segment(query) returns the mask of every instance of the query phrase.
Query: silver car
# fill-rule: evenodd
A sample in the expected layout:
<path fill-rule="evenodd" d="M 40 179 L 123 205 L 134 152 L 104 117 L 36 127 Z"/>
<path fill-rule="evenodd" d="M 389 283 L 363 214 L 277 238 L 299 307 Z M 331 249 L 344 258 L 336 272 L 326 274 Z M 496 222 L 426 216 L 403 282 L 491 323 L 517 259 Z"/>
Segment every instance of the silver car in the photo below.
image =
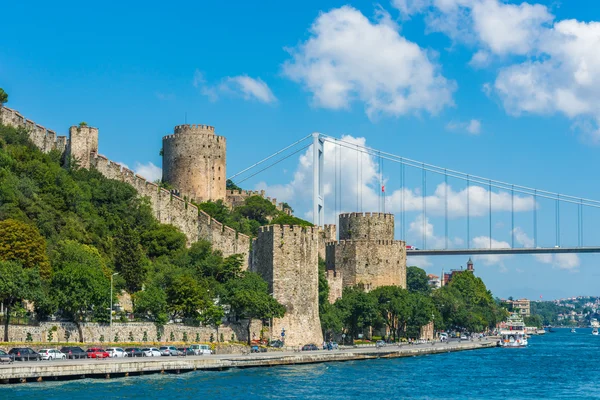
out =
<path fill-rule="evenodd" d="M 174 346 L 161 346 L 159 349 L 160 352 L 162 356 L 179 356 L 180 354 L 179 350 Z"/>
<path fill-rule="evenodd" d="M 159 357 L 161 356 L 161 352 L 157 349 L 153 347 L 149 347 L 151 348 L 142 348 L 142 351 L 146 357 L 151 357 L 155 356 Z"/>

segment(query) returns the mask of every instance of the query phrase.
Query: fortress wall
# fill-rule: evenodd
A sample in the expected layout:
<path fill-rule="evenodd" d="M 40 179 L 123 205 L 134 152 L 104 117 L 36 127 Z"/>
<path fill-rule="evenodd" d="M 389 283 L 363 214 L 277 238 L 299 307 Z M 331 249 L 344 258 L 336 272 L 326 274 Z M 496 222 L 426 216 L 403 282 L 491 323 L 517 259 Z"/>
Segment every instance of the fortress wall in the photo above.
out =
<path fill-rule="evenodd" d="M 394 240 L 394 214 L 367 212 L 365 213 L 347 213 L 339 215 L 339 240 Z"/>
<path fill-rule="evenodd" d="M 343 289 L 343 282 L 342 273 L 331 270 L 326 270 L 326 277 L 329 287 L 329 293 L 328 300 L 331 305 L 338 299 L 342 297 Z"/>
<path fill-rule="evenodd" d="M 285 344 L 292 346 L 310 343 L 321 343 L 323 339 L 319 316 L 318 293 L 318 244 L 319 230 L 315 227 L 307 227 L 283 225 L 268 225 L 260 228 L 258 236 L 254 242 L 252 264 L 252 270 L 260 274 L 268 283 L 273 295 L 281 304 L 285 305 L 287 311 L 284 317 L 273 321 L 272 335 L 279 335 L 283 328 L 286 332 Z"/>
<path fill-rule="evenodd" d="M 42 152 L 47 153 L 53 150 L 58 150 L 62 155 L 66 150 L 69 142 L 66 136 L 57 136 L 54 131 L 48 130 L 44 127 L 30 120 L 25 119 L 18 111 L 0 105 L 0 123 L 17 128 L 23 128 L 28 131 L 30 139 Z"/>
<path fill-rule="evenodd" d="M 327 244 L 327 269 L 342 273 L 343 287 L 364 284 L 367 292 L 381 286 L 398 286 L 406 288 L 406 253 L 405 242 L 382 240 L 377 241 L 361 240 L 351 241 L 348 240 Z"/>
<path fill-rule="evenodd" d="M 275 206 L 277 210 L 285 212 L 288 215 L 293 215 L 290 209 L 284 207 L 284 203 L 277 203 L 277 199 L 268 197 L 267 198 L 264 190 L 257 191 L 247 190 L 226 190 L 225 195 L 226 196 L 225 200 L 229 207 L 234 208 L 239 206 L 244 205 L 245 201 L 248 197 L 255 196 L 259 196 L 265 198 Z"/>

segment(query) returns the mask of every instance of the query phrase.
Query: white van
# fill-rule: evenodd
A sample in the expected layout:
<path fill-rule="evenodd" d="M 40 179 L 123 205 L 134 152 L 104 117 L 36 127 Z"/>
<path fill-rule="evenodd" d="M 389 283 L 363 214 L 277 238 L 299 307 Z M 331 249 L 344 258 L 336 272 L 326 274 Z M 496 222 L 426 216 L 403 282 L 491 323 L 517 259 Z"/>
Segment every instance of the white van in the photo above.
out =
<path fill-rule="evenodd" d="M 199 344 L 193 344 L 188 347 L 191 351 L 192 349 L 196 355 L 208 355 L 212 354 L 212 352 L 209 345 Z"/>

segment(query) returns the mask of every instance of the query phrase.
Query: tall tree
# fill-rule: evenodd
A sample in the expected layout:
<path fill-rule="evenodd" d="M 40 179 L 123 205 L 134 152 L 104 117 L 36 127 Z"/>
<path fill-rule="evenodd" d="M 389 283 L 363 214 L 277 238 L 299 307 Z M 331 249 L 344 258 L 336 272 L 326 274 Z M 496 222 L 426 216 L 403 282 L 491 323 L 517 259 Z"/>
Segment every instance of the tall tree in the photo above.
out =
<path fill-rule="evenodd" d="M 46 251 L 46 241 L 40 234 L 36 227 L 13 219 L 8 219 L 0 222 L 0 260 L 9 261 L 17 261 L 25 268 L 38 268 L 39 272 L 43 278 L 49 278 L 51 271 L 50 263 Z"/>
<path fill-rule="evenodd" d="M 5 313 L 4 342 L 9 342 L 9 325 L 12 308 L 20 301 L 27 300 L 35 302 L 40 300 L 43 295 L 41 284 L 40 276 L 37 268 L 23 268 L 19 263 L 12 261 L 0 261 L 0 302 L 4 304 L 5 308 Z"/>
<path fill-rule="evenodd" d="M 378 316 L 377 302 L 375 297 L 369 293 L 365 292 L 363 287 L 359 285 L 355 287 L 348 287 L 344 288 L 342 298 L 335 302 L 340 311 L 342 320 L 346 329 L 349 331 L 351 337 L 354 338 L 366 328 L 373 325 L 377 322 Z"/>
<path fill-rule="evenodd" d="M 431 289 L 430 290 L 429 281 L 426 272 L 422 269 L 415 266 L 409 266 L 407 269 L 407 289 L 411 292 L 416 292 L 424 294 L 429 294 Z"/>
<path fill-rule="evenodd" d="M 251 336 L 250 327 L 254 319 L 261 319 L 280 318 L 284 316 L 286 308 L 270 295 L 268 291 L 268 285 L 257 273 L 245 271 L 240 279 L 231 279 L 226 285 L 224 302 L 230 305 L 232 311 L 237 317 L 248 320 L 247 329 L 247 336 L 248 344 L 251 345 Z"/>
<path fill-rule="evenodd" d="M 52 286 L 54 290 L 51 291 L 58 309 L 75 323 L 78 329 L 80 342 L 84 341 L 81 325 L 88 315 L 103 313 L 113 299 L 109 300 L 110 282 L 107 276 L 109 274 L 99 253 L 94 247 L 77 243 L 73 241 L 65 241 L 60 243 L 55 251 L 53 258 L 54 272 L 52 278 Z"/>
<path fill-rule="evenodd" d="M 395 286 L 382 286 L 372 291 L 371 294 L 376 299 L 380 316 L 384 322 L 395 341 L 400 329 L 404 327 L 410 315 L 409 293 L 405 289 Z"/>
<path fill-rule="evenodd" d="M 125 281 L 128 293 L 134 293 L 140 290 L 147 274 L 148 261 L 140 244 L 140 238 L 138 232 L 130 227 L 127 223 L 121 229 L 115 239 L 115 255 L 114 260 L 116 269 Z"/>

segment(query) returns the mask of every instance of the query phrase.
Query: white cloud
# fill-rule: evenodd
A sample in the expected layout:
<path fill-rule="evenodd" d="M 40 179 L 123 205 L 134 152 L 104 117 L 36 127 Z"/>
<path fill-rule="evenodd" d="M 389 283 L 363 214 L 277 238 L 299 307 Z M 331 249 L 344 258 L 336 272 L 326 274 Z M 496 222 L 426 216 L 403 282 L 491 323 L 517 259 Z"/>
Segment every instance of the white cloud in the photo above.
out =
<path fill-rule="evenodd" d="M 468 133 L 472 135 L 476 135 L 480 134 L 481 130 L 481 121 L 474 119 L 467 122 L 458 122 L 452 121 L 447 124 L 446 127 L 447 130 L 455 132 L 464 132 Z"/>
<path fill-rule="evenodd" d="M 259 78 L 255 79 L 245 75 L 240 75 L 242 76 L 227 77 L 221 85 L 220 88 L 224 91 L 229 91 L 235 93 L 240 93 L 246 100 L 254 99 L 264 103 L 272 103 L 278 101 L 266 83 Z"/>
<path fill-rule="evenodd" d="M 374 156 L 356 152 L 353 145 L 366 146 L 366 139 L 343 135 L 341 139 L 347 147 L 337 146 L 327 140 L 324 145 L 323 187 L 325 200 L 326 223 L 335 223 L 334 211 L 383 211 L 383 199 L 381 194 L 379 162 Z M 447 191 L 448 214 L 450 218 L 464 217 L 468 212 L 471 217 L 488 216 L 490 192 L 484 187 L 476 185 L 455 189 L 450 185 L 446 188 L 445 183 L 440 183 L 425 198 L 428 216 L 445 216 Z M 295 209 L 311 209 L 312 191 L 312 145 L 300 157 L 292 179 L 289 183 L 270 186 L 263 182 L 259 183 L 254 189 L 266 190 L 269 195 L 281 201 L 290 202 Z M 405 212 L 423 212 L 423 198 L 420 187 L 391 190 L 386 185 L 385 202 L 385 212 L 401 213 L 403 202 Z M 492 190 L 492 212 L 511 211 L 513 204 L 510 192 L 497 192 Z M 533 197 L 514 195 L 514 212 L 532 211 L 536 206 Z M 336 201 L 336 185 L 343 186 L 343 190 L 338 189 Z M 385 186 L 388 178 L 384 176 L 383 181 Z"/>
<path fill-rule="evenodd" d="M 348 109 L 355 100 L 364 103 L 367 114 L 371 119 L 381 114 L 396 116 L 425 111 L 434 114 L 447 106 L 453 105 L 452 95 L 457 85 L 442 76 L 437 65 L 431 60 L 426 51 L 399 34 L 399 29 L 386 12 L 379 10 L 376 21 L 371 21 L 359 11 L 348 5 L 319 15 L 310 28 L 310 38 L 290 51 L 292 58 L 283 65 L 284 74 L 292 80 L 302 83 L 307 90 L 312 93 L 315 106 L 332 109 Z"/>
<path fill-rule="evenodd" d="M 144 164 L 136 162 L 135 167 L 135 173 L 143 177 L 147 180 L 151 182 L 162 179 L 162 169 L 151 162 Z"/>
<path fill-rule="evenodd" d="M 196 70 L 194 74 L 192 85 L 200 90 L 201 94 L 208 97 L 212 101 L 217 101 L 220 95 L 225 94 L 242 97 L 246 100 L 256 100 L 265 103 L 275 103 L 277 99 L 268 86 L 261 78 L 253 78 L 246 75 L 242 75 L 222 78 L 218 84 L 209 84 L 201 71 Z"/>
<path fill-rule="evenodd" d="M 556 20 L 545 5 L 528 3 L 512 4 L 496 0 L 397 0 L 393 2 L 400 11 L 425 12 L 428 29 L 446 34 L 456 41 L 465 43 L 477 49 L 470 64 L 479 67 L 489 65 L 493 57 L 502 64 L 494 82 L 484 87 L 485 92 L 498 95 L 507 112 L 512 115 L 531 114 L 549 115 L 559 113 L 573 120 L 573 126 L 583 131 L 586 138 L 594 142 L 600 142 L 600 38 L 600 21 L 585 22 L 576 20 Z"/>

